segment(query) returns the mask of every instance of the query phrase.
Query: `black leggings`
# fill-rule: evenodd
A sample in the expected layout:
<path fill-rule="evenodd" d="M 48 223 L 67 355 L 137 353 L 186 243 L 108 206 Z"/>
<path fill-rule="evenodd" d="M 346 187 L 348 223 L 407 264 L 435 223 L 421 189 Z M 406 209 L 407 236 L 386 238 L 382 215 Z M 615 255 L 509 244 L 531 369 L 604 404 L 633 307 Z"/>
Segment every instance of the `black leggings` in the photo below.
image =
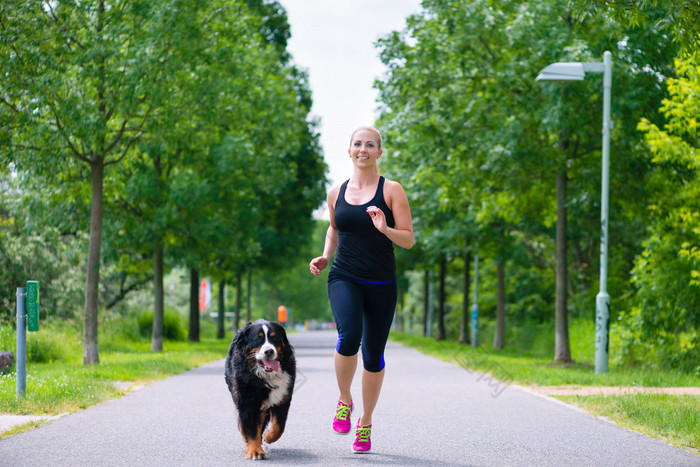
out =
<path fill-rule="evenodd" d="M 344 279 L 334 279 L 328 283 L 328 293 L 339 336 L 336 350 L 340 355 L 347 356 L 356 355 L 361 345 L 362 351 L 363 365 L 366 370 L 372 372 L 380 372 L 385 366 L 384 351 L 393 319 L 397 298 L 396 282 L 376 284 Z"/>

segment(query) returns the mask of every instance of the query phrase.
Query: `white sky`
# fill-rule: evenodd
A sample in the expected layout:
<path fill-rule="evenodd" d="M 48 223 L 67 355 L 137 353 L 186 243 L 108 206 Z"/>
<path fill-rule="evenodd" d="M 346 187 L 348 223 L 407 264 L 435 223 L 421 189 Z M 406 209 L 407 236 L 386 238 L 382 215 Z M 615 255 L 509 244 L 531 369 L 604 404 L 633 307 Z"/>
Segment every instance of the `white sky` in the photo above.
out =
<path fill-rule="evenodd" d="M 287 11 L 292 36 L 288 44 L 288 49 L 293 56 L 295 65 L 308 71 L 313 99 L 312 114 L 320 119 L 320 140 L 329 169 L 328 176 L 331 184 L 338 184 L 351 176 L 352 165 L 347 153 L 351 133 L 357 126 L 374 124 L 377 110 L 377 92 L 373 87 L 374 80 L 382 76 L 385 69 L 379 58 L 379 51 L 373 44 L 380 38 L 395 30 L 402 30 L 409 15 L 420 12 L 420 0 L 278 0 Z"/>

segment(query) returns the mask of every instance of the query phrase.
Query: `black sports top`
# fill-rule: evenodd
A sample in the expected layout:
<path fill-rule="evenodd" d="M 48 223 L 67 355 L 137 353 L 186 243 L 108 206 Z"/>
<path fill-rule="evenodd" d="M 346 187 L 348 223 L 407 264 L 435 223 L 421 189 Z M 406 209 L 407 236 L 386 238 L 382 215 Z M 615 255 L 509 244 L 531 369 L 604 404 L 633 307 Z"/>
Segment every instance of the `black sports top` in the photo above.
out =
<path fill-rule="evenodd" d="M 392 241 L 376 229 L 370 216 L 366 211 L 369 206 L 376 206 L 384 212 L 386 220 L 388 226 L 394 228 L 395 224 L 393 214 L 386 204 L 383 194 L 383 190 L 385 178 L 380 176 L 375 196 L 369 202 L 359 205 L 349 204 L 345 199 L 345 193 L 349 180 L 344 182 L 341 186 L 335 206 L 335 224 L 338 230 L 338 243 L 335 258 L 331 268 L 329 278 L 337 277 L 337 275 L 370 283 L 389 283 L 395 280 L 396 268 Z"/>

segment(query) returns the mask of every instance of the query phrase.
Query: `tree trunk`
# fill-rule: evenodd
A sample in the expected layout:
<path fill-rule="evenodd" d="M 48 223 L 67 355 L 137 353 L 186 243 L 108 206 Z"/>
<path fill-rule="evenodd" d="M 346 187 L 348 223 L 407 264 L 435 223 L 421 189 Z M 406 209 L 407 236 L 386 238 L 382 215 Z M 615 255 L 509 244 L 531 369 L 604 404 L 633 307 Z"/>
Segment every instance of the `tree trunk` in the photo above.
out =
<path fill-rule="evenodd" d="M 430 309 L 429 311 L 430 303 L 430 296 L 429 298 L 430 290 L 430 273 L 426 270 L 424 274 L 424 302 L 423 325 L 423 336 L 429 336 L 428 328 L 430 324 L 429 319 Z"/>
<path fill-rule="evenodd" d="M 163 351 L 164 322 L 164 295 L 163 278 L 164 274 L 163 257 L 163 247 L 162 239 L 158 236 L 155 243 L 154 262 L 154 307 L 152 331 L 151 351 Z"/>
<path fill-rule="evenodd" d="M 503 349 L 505 344 L 505 269 L 504 260 L 499 258 L 497 268 L 497 316 L 496 331 L 494 337 L 493 347 L 496 349 Z"/>
<path fill-rule="evenodd" d="M 226 284 L 224 280 L 219 282 L 218 305 L 217 328 L 217 339 L 223 339 L 225 336 L 225 296 Z"/>
<path fill-rule="evenodd" d="M 562 169 L 557 175 L 556 184 L 557 219 L 556 224 L 556 278 L 555 317 L 555 361 L 567 363 L 571 362 L 568 328 L 567 299 L 567 217 L 566 202 L 567 180 L 566 170 Z"/>
<path fill-rule="evenodd" d="M 91 201 L 90 230 L 87 264 L 83 338 L 83 364 L 99 363 L 98 332 L 98 326 L 97 315 L 101 243 L 103 219 L 103 188 L 104 166 L 102 158 L 91 163 L 91 184 L 92 188 Z"/>
<path fill-rule="evenodd" d="M 445 304 L 446 300 L 445 291 L 446 261 L 445 256 L 442 256 L 440 262 L 439 292 L 438 321 L 438 329 L 437 340 L 443 340 L 446 338 L 445 323 Z"/>
<path fill-rule="evenodd" d="M 235 316 L 235 328 L 239 329 L 241 314 L 240 309 L 241 311 L 242 295 L 242 274 L 238 273 L 236 277 L 236 293 Z"/>
<path fill-rule="evenodd" d="M 405 328 L 404 327 L 404 314 L 405 294 L 403 290 L 404 286 L 404 281 L 397 280 L 397 294 L 398 292 L 397 299 L 398 297 L 397 309 L 395 317 L 395 324 L 397 332 L 403 332 Z"/>
<path fill-rule="evenodd" d="M 190 271 L 190 297 L 189 330 L 188 341 L 193 342 L 200 342 L 200 325 L 199 302 L 198 300 L 199 296 L 199 277 L 198 272 L 194 267 Z"/>
<path fill-rule="evenodd" d="M 471 253 L 467 252 L 464 259 L 463 282 L 463 291 L 462 316 L 460 325 L 459 342 L 461 344 L 470 344 L 469 332 L 470 312 L 469 292 L 470 284 Z"/>
<path fill-rule="evenodd" d="M 251 298 L 252 273 L 252 271 L 248 271 L 247 279 L 246 298 L 246 322 L 252 322 Z"/>

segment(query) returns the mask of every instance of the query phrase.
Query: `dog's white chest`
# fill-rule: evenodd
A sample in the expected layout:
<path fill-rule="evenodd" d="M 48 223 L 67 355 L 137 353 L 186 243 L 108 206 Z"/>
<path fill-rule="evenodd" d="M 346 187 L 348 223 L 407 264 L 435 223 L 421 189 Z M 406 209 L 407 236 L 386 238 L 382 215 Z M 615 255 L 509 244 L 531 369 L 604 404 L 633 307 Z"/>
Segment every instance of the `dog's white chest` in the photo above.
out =
<path fill-rule="evenodd" d="M 269 396 L 267 400 L 263 402 L 262 409 L 266 410 L 273 406 L 279 405 L 288 393 L 287 389 L 290 381 L 290 375 L 283 371 L 267 376 L 267 381 L 271 388 Z"/>

